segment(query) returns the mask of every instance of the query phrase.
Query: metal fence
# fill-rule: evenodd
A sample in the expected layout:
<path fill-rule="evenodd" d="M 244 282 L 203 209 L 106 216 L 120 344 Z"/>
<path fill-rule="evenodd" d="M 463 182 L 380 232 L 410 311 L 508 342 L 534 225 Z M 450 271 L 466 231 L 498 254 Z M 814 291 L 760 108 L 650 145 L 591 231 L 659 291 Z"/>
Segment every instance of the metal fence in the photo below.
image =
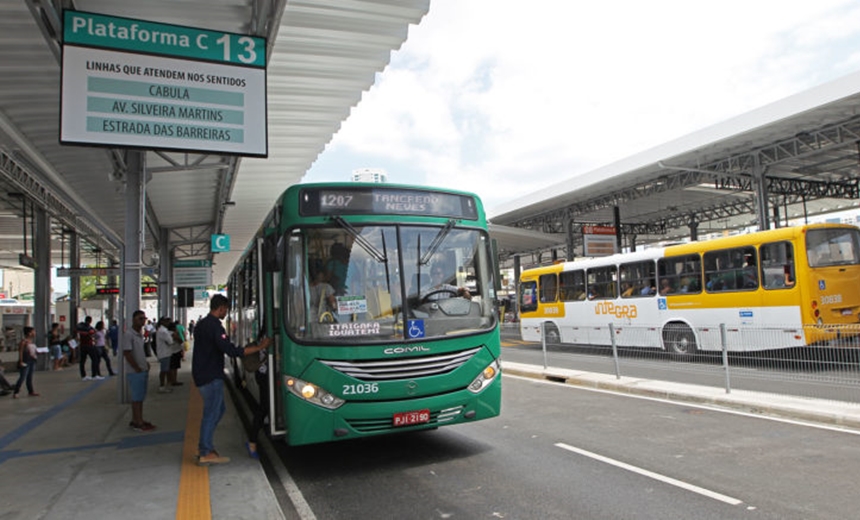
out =
<path fill-rule="evenodd" d="M 733 389 L 860 403 L 860 330 L 855 326 L 823 329 L 819 327 L 728 327 L 722 324 L 685 330 L 687 343 L 676 347 L 671 327 L 647 326 L 615 326 L 608 324 L 588 331 L 589 344 L 543 343 L 544 365 L 614 374 L 618 377 L 626 376 L 721 387 L 729 394 Z M 812 345 L 805 344 L 809 338 L 816 339 Z"/>

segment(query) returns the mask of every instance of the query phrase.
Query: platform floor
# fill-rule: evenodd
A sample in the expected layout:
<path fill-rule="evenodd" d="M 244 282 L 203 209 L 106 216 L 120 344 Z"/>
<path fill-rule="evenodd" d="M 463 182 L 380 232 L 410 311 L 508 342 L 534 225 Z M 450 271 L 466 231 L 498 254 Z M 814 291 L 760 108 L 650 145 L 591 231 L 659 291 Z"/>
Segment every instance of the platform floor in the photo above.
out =
<path fill-rule="evenodd" d="M 245 448 L 247 437 L 231 398 L 226 396 L 227 412 L 216 430 L 215 441 L 218 452 L 232 459 L 228 464 L 206 467 L 197 466 L 195 458 L 203 400 L 190 378 L 190 362 L 185 362 L 178 378 L 185 385 L 175 387 L 172 393 L 158 393 L 157 367 L 150 373 L 148 394 L 144 404 L 144 418 L 158 427 L 154 432 L 135 432 L 129 426 L 131 415 L 130 405 L 119 403 L 119 377 L 109 377 L 99 381 L 81 381 L 77 366 L 58 371 L 36 371 L 33 387 L 41 396 L 31 398 L 23 387 L 18 400 L 9 395 L 0 397 L 0 515 L 3 519 L 92 519 L 96 518 L 147 519 L 278 519 L 284 515 L 260 461 L 249 457 Z M 4 376 L 14 386 L 18 373 L 9 370 L 10 362 Z M 13 362 L 15 354 L 3 353 L 0 360 Z"/>

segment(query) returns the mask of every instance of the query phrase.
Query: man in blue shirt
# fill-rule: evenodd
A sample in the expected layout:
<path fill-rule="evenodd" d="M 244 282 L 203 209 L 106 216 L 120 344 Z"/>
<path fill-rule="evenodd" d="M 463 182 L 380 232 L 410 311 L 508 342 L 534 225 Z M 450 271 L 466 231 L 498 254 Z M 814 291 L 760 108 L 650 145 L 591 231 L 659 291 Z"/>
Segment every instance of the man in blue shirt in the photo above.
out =
<path fill-rule="evenodd" d="M 225 411 L 224 396 L 224 355 L 238 357 L 255 354 L 272 344 L 269 338 L 262 338 L 258 344 L 242 348 L 234 345 L 229 339 L 221 322 L 226 316 L 229 309 L 229 300 L 223 295 L 217 294 L 210 300 L 210 313 L 195 326 L 192 366 L 193 379 L 201 394 L 204 405 L 198 447 L 199 458 L 197 463 L 202 466 L 229 462 L 229 458 L 220 455 L 214 448 L 214 432 Z"/>

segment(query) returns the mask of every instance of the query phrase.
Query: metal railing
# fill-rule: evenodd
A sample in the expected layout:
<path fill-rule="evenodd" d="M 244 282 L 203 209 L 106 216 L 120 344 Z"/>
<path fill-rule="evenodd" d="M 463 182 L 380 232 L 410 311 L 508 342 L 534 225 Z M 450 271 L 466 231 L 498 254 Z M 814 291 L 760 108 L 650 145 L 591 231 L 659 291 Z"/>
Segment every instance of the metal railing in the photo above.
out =
<path fill-rule="evenodd" d="M 618 326 L 609 324 L 586 331 L 589 342 L 547 344 L 545 331 L 541 334 L 544 367 L 554 366 L 626 376 L 721 387 L 729 394 L 733 389 L 860 403 L 860 330 L 855 326 L 821 328 L 817 326 L 800 327 L 727 327 L 724 323 L 706 327 L 685 328 L 686 342 L 673 348 L 672 330 L 658 326 Z M 809 338 L 816 341 L 810 345 L 805 344 Z"/>

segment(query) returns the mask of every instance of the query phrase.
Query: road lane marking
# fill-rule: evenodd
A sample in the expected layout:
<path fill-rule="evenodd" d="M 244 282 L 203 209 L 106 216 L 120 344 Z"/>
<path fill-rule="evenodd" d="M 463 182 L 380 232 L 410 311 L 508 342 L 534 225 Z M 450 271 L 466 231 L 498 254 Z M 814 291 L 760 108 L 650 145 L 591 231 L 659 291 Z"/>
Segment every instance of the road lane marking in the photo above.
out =
<path fill-rule="evenodd" d="M 743 503 L 742 501 L 710 490 L 650 471 L 585 450 L 562 443 L 556 443 L 555 446 L 580 455 L 624 469 L 628 471 L 684 489 L 731 505 L 739 505 Z"/>
<path fill-rule="evenodd" d="M 316 517 L 297 485 L 287 470 L 267 436 L 263 435 L 260 439 L 267 453 L 274 454 L 268 459 L 276 473 L 284 489 L 291 501 L 298 515 L 301 520 L 316 520 Z"/>
<path fill-rule="evenodd" d="M 527 342 L 520 340 L 501 339 L 501 346 L 510 347 L 514 346 L 518 346 L 532 344 L 531 342 Z"/>

